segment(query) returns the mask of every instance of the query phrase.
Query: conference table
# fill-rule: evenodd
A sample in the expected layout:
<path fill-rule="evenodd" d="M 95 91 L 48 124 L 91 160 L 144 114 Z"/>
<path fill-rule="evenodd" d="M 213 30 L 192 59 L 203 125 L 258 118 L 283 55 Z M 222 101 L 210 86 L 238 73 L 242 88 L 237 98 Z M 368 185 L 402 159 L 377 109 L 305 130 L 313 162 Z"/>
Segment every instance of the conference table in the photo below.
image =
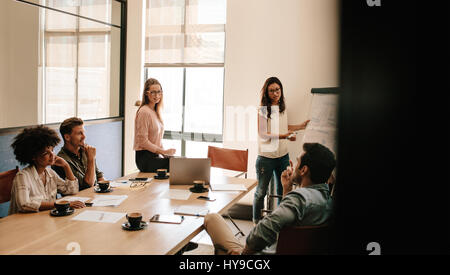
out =
<path fill-rule="evenodd" d="M 33 213 L 19 213 L 0 219 L 0 254 L 47 254 L 68 255 L 72 254 L 91 255 L 99 254 L 106 255 L 167 255 L 175 254 L 193 238 L 203 230 L 204 217 L 184 215 L 184 221 L 180 224 L 156 223 L 148 221 L 154 214 L 174 214 L 174 210 L 181 206 L 204 207 L 208 208 L 210 213 L 216 213 L 223 214 L 253 188 L 257 185 L 257 181 L 253 179 L 236 178 L 212 173 L 211 178 L 212 183 L 219 177 L 222 184 L 235 184 L 246 187 L 247 191 L 212 191 L 210 187 L 206 193 L 191 193 L 188 199 L 174 199 L 166 194 L 175 190 L 188 190 L 193 185 L 169 185 L 169 180 L 159 180 L 153 179 L 154 173 L 134 173 L 115 180 L 117 187 L 112 188 L 112 192 L 103 194 L 95 192 L 93 186 L 72 196 L 93 198 L 104 195 L 127 195 L 126 199 L 117 206 L 95 206 L 76 209 L 72 215 L 56 217 L 50 215 L 50 210 Z M 114 223 L 73 220 L 77 216 L 85 211 L 100 211 L 120 213 L 124 216 Z M 141 212 L 148 225 L 140 231 L 125 231 L 122 226 L 127 220 L 125 213 Z M 134 183 L 127 180 L 136 177 L 151 178 L 150 182 L 140 186 L 130 186 Z M 199 195 L 214 197 L 216 201 L 208 201 L 197 199 Z"/>

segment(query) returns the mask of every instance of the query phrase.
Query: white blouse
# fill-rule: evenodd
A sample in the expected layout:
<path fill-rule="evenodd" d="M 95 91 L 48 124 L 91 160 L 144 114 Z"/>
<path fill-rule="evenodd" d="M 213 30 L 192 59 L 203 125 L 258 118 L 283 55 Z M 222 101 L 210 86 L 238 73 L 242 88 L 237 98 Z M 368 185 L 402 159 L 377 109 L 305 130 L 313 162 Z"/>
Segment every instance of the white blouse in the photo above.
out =
<path fill-rule="evenodd" d="M 259 109 L 259 116 L 267 121 L 267 131 L 275 135 L 288 133 L 288 125 L 287 110 L 280 114 L 279 110 L 279 106 L 271 106 L 271 117 L 268 119 L 267 108 L 268 107 L 262 106 Z M 258 134 L 258 155 L 269 158 L 279 158 L 285 156 L 288 152 L 287 139 L 263 139 Z"/>
<path fill-rule="evenodd" d="M 19 212 L 38 212 L 42 202 L 50 202 L 56 200 L 57 191 L 65 195 L 76 194 L 79 190 L 78 180 L 76 178 L 72 181 L 67 179 L 65 180 L 61 179 L 54 170 L 49 167 L 47 167 L 44 171 L 46 179 L 46 184 L 45 187 L 37 172 L 35 167 L 31 165 L 18 172 L 14 178 L 11 193 L 11 199 L 9 211 L 9 214 L 13 214 Z"/>

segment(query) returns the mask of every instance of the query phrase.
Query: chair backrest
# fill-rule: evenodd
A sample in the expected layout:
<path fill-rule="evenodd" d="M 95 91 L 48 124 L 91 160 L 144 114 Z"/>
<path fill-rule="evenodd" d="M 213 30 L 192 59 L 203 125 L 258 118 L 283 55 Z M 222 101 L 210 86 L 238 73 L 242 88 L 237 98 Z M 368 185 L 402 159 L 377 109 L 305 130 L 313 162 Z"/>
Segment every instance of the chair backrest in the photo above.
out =
<path fill-rule="evenodd" d="M 331 239 L 331 228 L 330 224 L 322 224 L 324 225 L 312 226 L 301 226 L 285 227 L 280 231 L 276 250 L 276 254 L 285 255 L 318 255 L 329 254 L 331 247 L 330 243 Z"/>
<path fill-rule="evenodd" d="M 0 203 L 2 203 L 10 201 L 11 197 L 11 190 L 13 181 L 15 176 L 19 170 L 17 166 L 16 169 L 15 169 L 0 173 Z"/>
<path fill-rule="evenodd" d="M 211 167 L 215 167 L 234 171 L 247 172 L 248 166 L 248 150 L 225 149 L 212 146 L 208 146 L 208 156 L 211 160 Z"/>

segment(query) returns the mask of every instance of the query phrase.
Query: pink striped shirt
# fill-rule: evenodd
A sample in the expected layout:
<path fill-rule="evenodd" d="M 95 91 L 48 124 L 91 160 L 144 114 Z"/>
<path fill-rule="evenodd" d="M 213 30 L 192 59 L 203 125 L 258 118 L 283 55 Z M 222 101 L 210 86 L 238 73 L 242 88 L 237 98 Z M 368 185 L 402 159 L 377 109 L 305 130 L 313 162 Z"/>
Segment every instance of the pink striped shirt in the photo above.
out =
<path fill-rule="evenodd" d="M 155 111 L 151 109 L 148 105 L 143 105 L 138 111 L 135 120 L 135 125 L 134 150 L 137 151 L 142 150 L 146 150 L 155 153 L 159 151 L 163 150 L 162 141 L 163 136 L 164 132 L 164 126 L 159 120 Z"/>

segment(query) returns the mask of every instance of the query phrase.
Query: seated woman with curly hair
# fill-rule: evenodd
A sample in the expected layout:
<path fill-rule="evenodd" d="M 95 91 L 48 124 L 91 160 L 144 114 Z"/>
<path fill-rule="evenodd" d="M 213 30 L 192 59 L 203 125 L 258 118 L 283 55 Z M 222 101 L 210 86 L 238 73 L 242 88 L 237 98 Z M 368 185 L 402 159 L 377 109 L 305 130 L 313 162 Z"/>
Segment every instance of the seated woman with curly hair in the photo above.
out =
<path fill-rule="evenodd" d="M 30 165 L 18 172 L 14 179 L 11 194 L 11 200 L 9 214 L 13 214 L 19 212 L 35 212 L 53 209 L 56 198 L 57 192 L 67 195 L 78 193 L 78 181 L 74 176 L 68 163 L 63 159 L 57 156 L 53 153 L 53 149 L 60 141 L 60 139 L 55 131 L 45 126 L 38 126 L 31 128 L 27 128 L 15 137 L 12 147 L 17 160 L 23 165 L 27 164 Z M 50 167 L 52 164 L 63 168 L 66 174 L 66 180 L 61 179 Z M 77 201 L 69 203 L 72 208 L 80 208 L 84 207 L 84 203 Z"/>

